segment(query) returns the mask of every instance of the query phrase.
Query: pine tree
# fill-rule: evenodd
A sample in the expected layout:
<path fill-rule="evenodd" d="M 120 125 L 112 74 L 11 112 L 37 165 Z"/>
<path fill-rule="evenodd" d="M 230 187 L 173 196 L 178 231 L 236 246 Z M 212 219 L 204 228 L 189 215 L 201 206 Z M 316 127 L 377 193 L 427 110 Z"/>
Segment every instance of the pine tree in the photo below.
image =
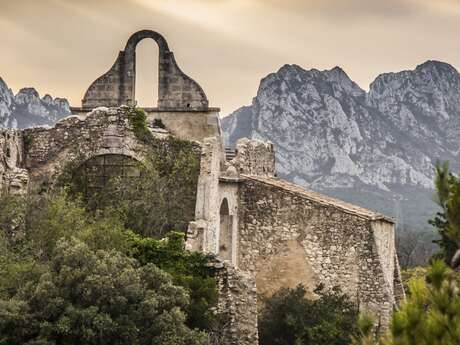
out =
<path fill-rule="evenodd" d="M 438 212 L 434 219 L 429 221 L 438 231 L 441 238 L 435 242 L 441 247 L 441 252 L 435 256 L 435 259 L 443 259 L 448 265 L 452 265 L 454 268 L 460 264 L 460 185 L 460 181 L 459 177 L 453 175 L 449 170 L 449 164 L 446 162 L 441 165 L 439 162 L 436 166 L 436 173 L 434 182 L 436 191 L 435 201 L 441 208 L 441 212 Z"/>

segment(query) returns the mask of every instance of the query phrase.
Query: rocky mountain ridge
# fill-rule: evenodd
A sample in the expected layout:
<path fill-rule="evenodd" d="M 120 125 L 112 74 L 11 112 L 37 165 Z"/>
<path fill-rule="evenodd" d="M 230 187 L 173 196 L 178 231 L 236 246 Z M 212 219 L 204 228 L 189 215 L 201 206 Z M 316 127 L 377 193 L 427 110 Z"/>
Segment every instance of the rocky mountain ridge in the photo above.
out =
<path fill-rule="evenodd" d="M 33 88 L 23 88 L 15 95 L 1 77 L 0 80 L 0 127 L 21 128 L 25 128 L 46 125 L 53 125 L 57 120 L 70 114 L 70 109 L 69 102 L 63 98 L 54 98 L 47 94 L 41 98 L 38 92 Z"/>
<path fill-rule="evenodd" d="M 426 221 L 436 210 L 431 200 L 432 190 L 433 166 L 437 160 L 449 160 L 454 171 L 460 170 L 460 74 L 449 64 L 436 61 L 427 61 L 413 70 L 383 74 L 377 77 L 367 92 L 362 89 L 339 67 L 324 71 L 304 69 L 296 65 L 285 65 L 278 72 L 270 74 L 261 81 L 257 95 L 250 106 L 243 107 L 221 120 L 228 145 L 233 145 L 238 138 L 247 137 L 273 141 L 276 147 L 278 174 L 282 177 L 315 190 L 372 208 L 398 218 L 399 224 L 414 227 L 426 227 Z"/>

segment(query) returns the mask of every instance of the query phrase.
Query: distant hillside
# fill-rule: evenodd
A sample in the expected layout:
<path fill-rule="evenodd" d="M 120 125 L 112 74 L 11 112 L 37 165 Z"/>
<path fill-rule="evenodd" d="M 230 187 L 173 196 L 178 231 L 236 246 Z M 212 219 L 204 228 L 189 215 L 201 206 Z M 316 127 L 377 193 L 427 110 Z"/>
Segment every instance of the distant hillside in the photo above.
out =
<path fill-rule="evenodd" d="M 57 120 L 70 114 L 69 102 L 63 98 L 53 98 L 49 95 L 45 95 L 42 99 L 34 88 L 22 88 L 15 96 L 12 91 L 0 77 L 0 127 L 21 128 L 25 128 L 44 125 L 53 125 Z"/>
<path fill-rule="evenodd" d="M 427 61 L 414 70 L 382 74 L 371 84 L 369 93 L 363 90 L 339 67 L 327 71 L 306 70 L 296 65 L 286 65 L 263 79 L 251 106 L 242 107 L 222 120 L 227 143 L 232 146 L 238 138 L 247 137 L 273 141 L 276 147 L 278 174 L 287 179 L 308 187 L 382 212 L 397 218 L 399 225 L 407 225 L 418 229 L 429 228 L 426 222 L 437 210 L 431 199 L 432 193 L 433 167 L 437 160 L 449 160 L 454 171 L 460 171 L 460 74 L 451 65 L 436 61 Z"/>

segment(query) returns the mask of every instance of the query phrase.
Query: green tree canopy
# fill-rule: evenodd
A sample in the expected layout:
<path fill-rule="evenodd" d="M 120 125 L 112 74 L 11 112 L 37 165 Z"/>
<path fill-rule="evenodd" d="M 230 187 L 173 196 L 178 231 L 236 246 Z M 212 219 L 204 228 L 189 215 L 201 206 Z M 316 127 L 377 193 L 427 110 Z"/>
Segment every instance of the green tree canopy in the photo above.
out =
<path fill-rule="evenodd" d="M 133 232 L 129 233 L 130 248 L 130 255 L 135 258 L 142 264 L 153 263 L 163 270 L 171 274 L 173 278 L 174 283 L 185 288 L 190 295 L 191 303 L 187 306 L 185 310 L 187 314 L 187 325 L 192 328 L 196 328 L 208 331 L 212 330 L 218 327 L 216 316 L 213 310 L 217 303 L 218 296 L 216 282 L 209 264 L 212 258 L 199 252 L 193 252 L 185 250 L 185 237 L 183 233 L 177 232 L 172 232 L 168 234 L 166 238 L 162 240 L 158 240 L 151 238 L 143 238 Z"/>
<path fill-rule="evenodd" d="M 18 217 L 3 217 L 0 208 L 0 219 L 5 219 L 1 226 L 10 229 L 12 223 L 24 233 L 20 240 L 7 231 L 0 231 L 0 299 L 8 300 L 16 297 L 25 285 L 36 286 L 44 273 L 48 272 L 50 264 L 59 253 L 58 248 L 60 241 L 76 240 L 82 242 L 92 251 L 115 252 L 133 259 L 141 266 L 153 264 L 164 272 L 169 273 L 173 284 L 182 287 L 189 298 L 189 302 L 181 308 L 185 316 L 185 325 L 192 329 L 210 331 L 218 327 L 215 314 L 213 310 L 217 302 L 217 292 L 216 281 L 209 266 L 211 258 L 201 253 L 186 251 L 185 246 L 185 235 L 181 232 L 172 232 L 162 239 L 143 237 L 124 227 L 119 213 L 109 208 L 102 211 L 88 212 L 83 202 L 79 199 L 70 199 L 64 191 L 32 197 L 13 196 L 1 196 L 0 201 L 11 200 L 17 207 L 4 208 L 9 212 L 11 208 Z"/>
<path fill-rule="evenodd" d="M 191 330 L 185 326 L 186 316 L 182 310 L 188 305 L 188 297 L 184 289 L 173 285 L 171 277 L 152 264 L 140 266 L 136 260 L 116 251 L 93 251 L 82 241 L 73 238 L 69 240 L 60 240 L 48 269 L 37 282 L 26 283 L 10 300 L 0 300 L 0 344 L 130 344 L 154 344 L 171 345 L 208 344 L 207 335 Z"/>
<path fill-rule="evenodd" d="M 439 231 L 440 239 L 436 241 L 442 250 L 436 257 L 444 260 L 449 265 L 451 264 L 455 254 L 460 247 L 460 179 L 450 172 L 448 163 L 446 162 L 443 164 L 437 164 L 434 184 L 436 189 L 435 202 L 441 207 L 441 211 L 429 222 Z"/>

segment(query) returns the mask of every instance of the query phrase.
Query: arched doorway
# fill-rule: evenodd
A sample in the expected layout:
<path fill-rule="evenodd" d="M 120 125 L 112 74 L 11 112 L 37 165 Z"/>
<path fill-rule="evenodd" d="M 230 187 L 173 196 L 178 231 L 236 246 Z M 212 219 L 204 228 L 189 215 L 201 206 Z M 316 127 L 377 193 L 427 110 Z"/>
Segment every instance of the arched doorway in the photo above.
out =
<path fill-rule="evenodd" d="M 137 106 L 150 108 L 158 106 L 159 71 L 159 49 L 158 44 L 154 41 L 146 38 L 138 43 L 135 49 L 135 55 L 136 59 L 135 64 L 135 75 L 134 96 Z"/>
<path fill-rule="evenodd" d="M 218 256 L 222 259 L 232 261 L 232 240 L 233 216 L 230 215 L 229 204 L 228 206 L 228 201 L 225 197 L 222 201 L 220 208 L 220 218 L 219 241 L 219 245 Z"/>

